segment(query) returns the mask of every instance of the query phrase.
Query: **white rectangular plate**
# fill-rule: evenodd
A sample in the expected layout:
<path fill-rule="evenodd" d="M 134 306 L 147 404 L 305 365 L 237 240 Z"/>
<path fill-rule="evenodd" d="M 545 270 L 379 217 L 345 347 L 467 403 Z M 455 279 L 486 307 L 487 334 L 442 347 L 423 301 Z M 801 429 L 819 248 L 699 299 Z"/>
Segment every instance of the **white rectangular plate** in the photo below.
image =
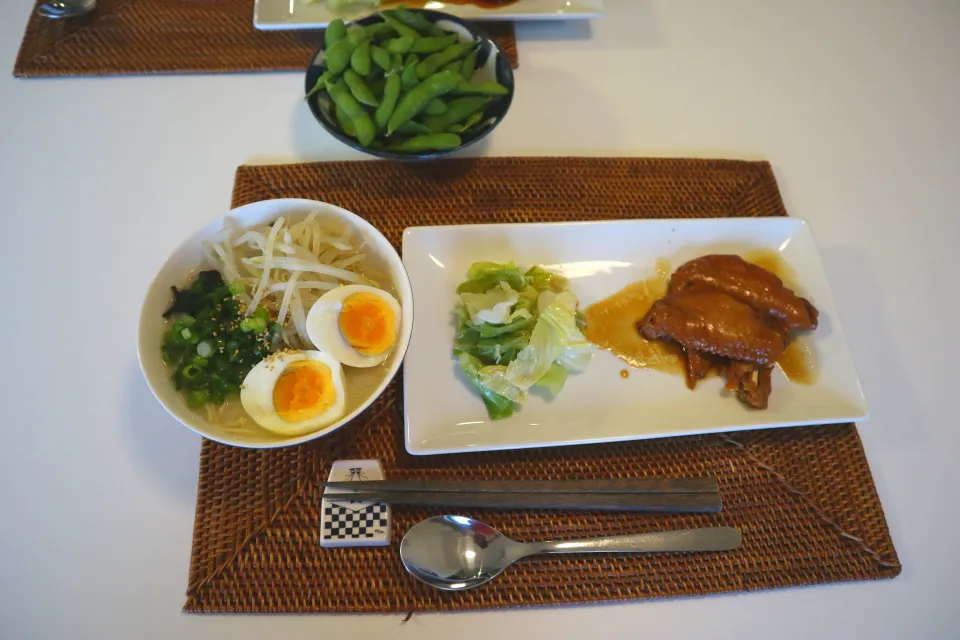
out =
<path fill-rule="evenodd" d="M 404 231 L 402 256 L 413 288 L 415 322 L 404 366 L 405 438 L 408 452 L 419 455 L 579 444 L 860 420 L 867 416 L 864 397 L 842 332 L 819 253 L 808 224 L 793 218 L 653 220 L 584 223 L 479 225 L 411 228 Z M 516 262 L 519 266 L 543 265 L 568 277 L 582 308 L 617 292 L 629 283 L 654 277 L 656 260 L 666 258 L 673 268 L 694 257 L 715 252 L 739 253 L 761 249 L 775 250 L 796 274 L 799 294 L 809 298 L 820 310 L 820 327 L 811 335 L 819 365 L 819 379 L 812 386 L 792 383 L 776 370 L 768 410 L 757 412 L 722 394 L 722 380 L 715 376 L 701 383 L 694 392 L 687 389 L 681 376 L 646 370 L 631 370 L 627 380 L 619 375 L 627 365 L 605 351 L 598 351 L 586 372 L 570 376 L 563 391 L 553 399 L 532 392 L 523 406 L 509 419 L 490 421 L 481 398 L 468 387 L 451 352 L 455 331 L 456 288 L 474 261 Z"/>
<path fill-rule="evenodd" d="M 484 8 L 471 4 L 452 4 L 436 1 L 425 2 L 424 8 L 444 12 L 464 19 L 477 21 L 484 20 L 553 20 L 580 19 L 600 17 L 604 10 L 602 0 L 520 0 L 499 8 Z M 255 0 L 254 25 L 258 30 L 320 29 L 326 26 L 335 16 L 349 21 L 371 13 L 369 7 L 357 11 L 354 16 L 344 12 L 338 16 L 331 13 L 324 1 L 309 4 L 304 0 Z M 407 6 L 418 6 L 409 2 Z"/>

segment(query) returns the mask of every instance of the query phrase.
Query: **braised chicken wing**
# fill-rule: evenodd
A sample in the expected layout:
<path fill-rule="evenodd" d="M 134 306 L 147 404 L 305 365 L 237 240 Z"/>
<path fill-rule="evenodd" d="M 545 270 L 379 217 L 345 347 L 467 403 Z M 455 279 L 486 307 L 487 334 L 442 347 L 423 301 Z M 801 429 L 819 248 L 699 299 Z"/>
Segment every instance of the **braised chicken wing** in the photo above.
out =
<path fill-rule="evenodd" d="M 757 313 L 749 306 L 720 291 L 694 290 L 672 292 L 654 303 L 650 310 L 638 324 L 638 330 L 646 339 L 658 339 L 669 338 L 681 344 L 687 352 L 700 351 L 719 356 L 761 365 L 772 364 L 783 352 L 787 345 L 788 336 Z"/>
<path fill-rule="evenodd" d="M 721 292 L 749 306 L 759 314 L 776 318 L 790 331 L 816 329 L 818 321 L 818 310 L 807 300 L 797 295 L 785 286 L 777 275 L 736 255 L 712 254 L 689 261 L 677 269 L 670 280 L 670 293 L 696 289 L 708 289 Z"/>

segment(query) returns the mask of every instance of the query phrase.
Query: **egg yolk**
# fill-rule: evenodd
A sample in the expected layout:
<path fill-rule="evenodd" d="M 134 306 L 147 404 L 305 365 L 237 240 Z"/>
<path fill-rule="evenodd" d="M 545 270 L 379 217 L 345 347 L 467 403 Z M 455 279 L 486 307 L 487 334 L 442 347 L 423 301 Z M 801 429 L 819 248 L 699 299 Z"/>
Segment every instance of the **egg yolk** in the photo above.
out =
<path fill-rule="evenodd" d="M 329 409 L 335 402 L 337 398 L 330 367 L 321 362 L 305 360 L 294 362 L 288 365 L 276 382 L 273 393 L 274 407 L 280 418 L 288 422 L 297 423 L 316 417 Z"/>
<path fill-rule="evenodd" d="M 396 321 L 393 310 L 389 304 L 377 295 L 369 292 L 361 292 L 345 297 L 339 316 L 339 325 L 342 336 L 356 351 L 364 355 L 380 355 L 392 347 L 396 337 Z"/>

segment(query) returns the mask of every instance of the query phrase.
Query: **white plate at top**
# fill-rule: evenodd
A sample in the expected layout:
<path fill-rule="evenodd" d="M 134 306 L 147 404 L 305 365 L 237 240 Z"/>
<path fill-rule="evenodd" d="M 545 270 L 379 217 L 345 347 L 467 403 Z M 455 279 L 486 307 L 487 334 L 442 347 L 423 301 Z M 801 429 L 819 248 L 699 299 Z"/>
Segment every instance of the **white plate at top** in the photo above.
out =
<path fill-rule="evenodd" d="M 414 329 L 404 366 L 405 443 L 410 454 L 421 455 L 595 443 L 751 429 L 865 420 L 868 412 L 813 235 L 805 221 L 793 218 L 730 219 L 650 220 L 583 223 L 476 225 L 410 228 L 404 231 L 402 257 L 412 285 L 415 311 Z M 468 386 L 452 353 L 457 285 L 465 279 L 468 268 L 475 261 L 514 262 L 523 267 L 539 264 L 568 277 L 583 309 L 631 283 L 656 276 L 656 260 L 667 259 L 673 269 L 693 257 L 715 252 L 740 253 L 763 249 L 775 251 L 796 275 L 797 293 L 810 299 L 820 311 L 820 327 L 806 338 L 813 344 L 819 364 L 819 379 L 812 385 L 793 384 L 775 369 L 769 408 L 763 411 L 749 409 L 733 397 L 723 395 L 721 378 L 714 376 L 700 383 L 694 392 L 687 389 L 682 376 L 649 370 L 631 370 L 628 379 L 619 375 L 627 365 L 606 351 L 598 351 L 585 373 L 571 374 L 561 394 L 552 399 L 533 392 L 510 419 L 491 421 L 480 397 Z"/>
<path fill-rule="evenodd" d="M 511 20 L 515 21 L 583 19 L 601 17 L 604 9 L 602 0 L 521 0 L 496 8 L 485 8 L 472 4 L 454 4 L 431 0 L 423 3 L 406 3 L 409 8 L 422 4 L 423 8 L 444 12 L 468 20 Z M 315 29 L 326 27 L 331 20 L 337 17 L 349 21 L 371 13 L 370 6 L 361 7 L 354 15 L 347 13 L 332 14 L 323 0 L 312 4 L 302 0 L 256 0 L 254 11 L 254 24 L 257 29 L 266 30 Z"/>

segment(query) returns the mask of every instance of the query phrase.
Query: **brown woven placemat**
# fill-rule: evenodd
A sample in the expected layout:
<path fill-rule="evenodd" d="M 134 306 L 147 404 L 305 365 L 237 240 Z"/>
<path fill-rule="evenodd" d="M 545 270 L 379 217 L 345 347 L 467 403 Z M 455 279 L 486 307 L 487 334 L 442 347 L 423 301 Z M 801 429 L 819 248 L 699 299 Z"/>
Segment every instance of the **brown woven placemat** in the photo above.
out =
<path fill-rule="evenodd" d="M 399 378 L 367 412 L 330 436 L 294 449 L 261 451 L 232 448 L 207 441 L 203 443 L 187 612 L 398 612 L 472 609 L 677 596 L 895 577 L 901 570 L 856 428 L 852 424 L 759 431 L 586 446 L 424 457 L 408 456 L 403 445 L 402 390 Z M 397 554 L 399 539 L 415 522 L 446 510 L 394 506 L 394 544 L 379 548 L 323 549 L 319 546 L 319 488 L 333 460 L 379 458 L 389 479 L 440 478 L 529 478 L 712 475 L 718 477 L 725 505 L 722 514 L 667 516 L 462 509 L 520 540 L 626 533 L 727 524 L 743 531 L 744 545 L 732 553 L 667 555 L 554 555 L 525 559 L 486 586 L 464 593 L 440 592 L 407 576 Z M 232 204 L 283 197 L 314 198 L 338 204 L 368 219 L 398 247 L 406 226 L 500 221 L 521 222 L 657 217 L 706 217 L 786 215 L 768 163 L 671 159 L 503 158 L 438 162 L 420 165 L 356 162 L 239 167 Z"/>
<path fill-rule="evenodd" d="M 253 25 L 253 0 L 98 0 L 98 6 L 90 15 L 66 20 L 52 20 L 31 14 L 14 68 L 14 75 L 21 77 L 182 73 L 217 73 L 304 70 L 319 45 L 321 31 L 257 31 Z M 518 61 L 513 22 L 485 22 L 482 26 L 498 43 L 516 69 Z"/>

